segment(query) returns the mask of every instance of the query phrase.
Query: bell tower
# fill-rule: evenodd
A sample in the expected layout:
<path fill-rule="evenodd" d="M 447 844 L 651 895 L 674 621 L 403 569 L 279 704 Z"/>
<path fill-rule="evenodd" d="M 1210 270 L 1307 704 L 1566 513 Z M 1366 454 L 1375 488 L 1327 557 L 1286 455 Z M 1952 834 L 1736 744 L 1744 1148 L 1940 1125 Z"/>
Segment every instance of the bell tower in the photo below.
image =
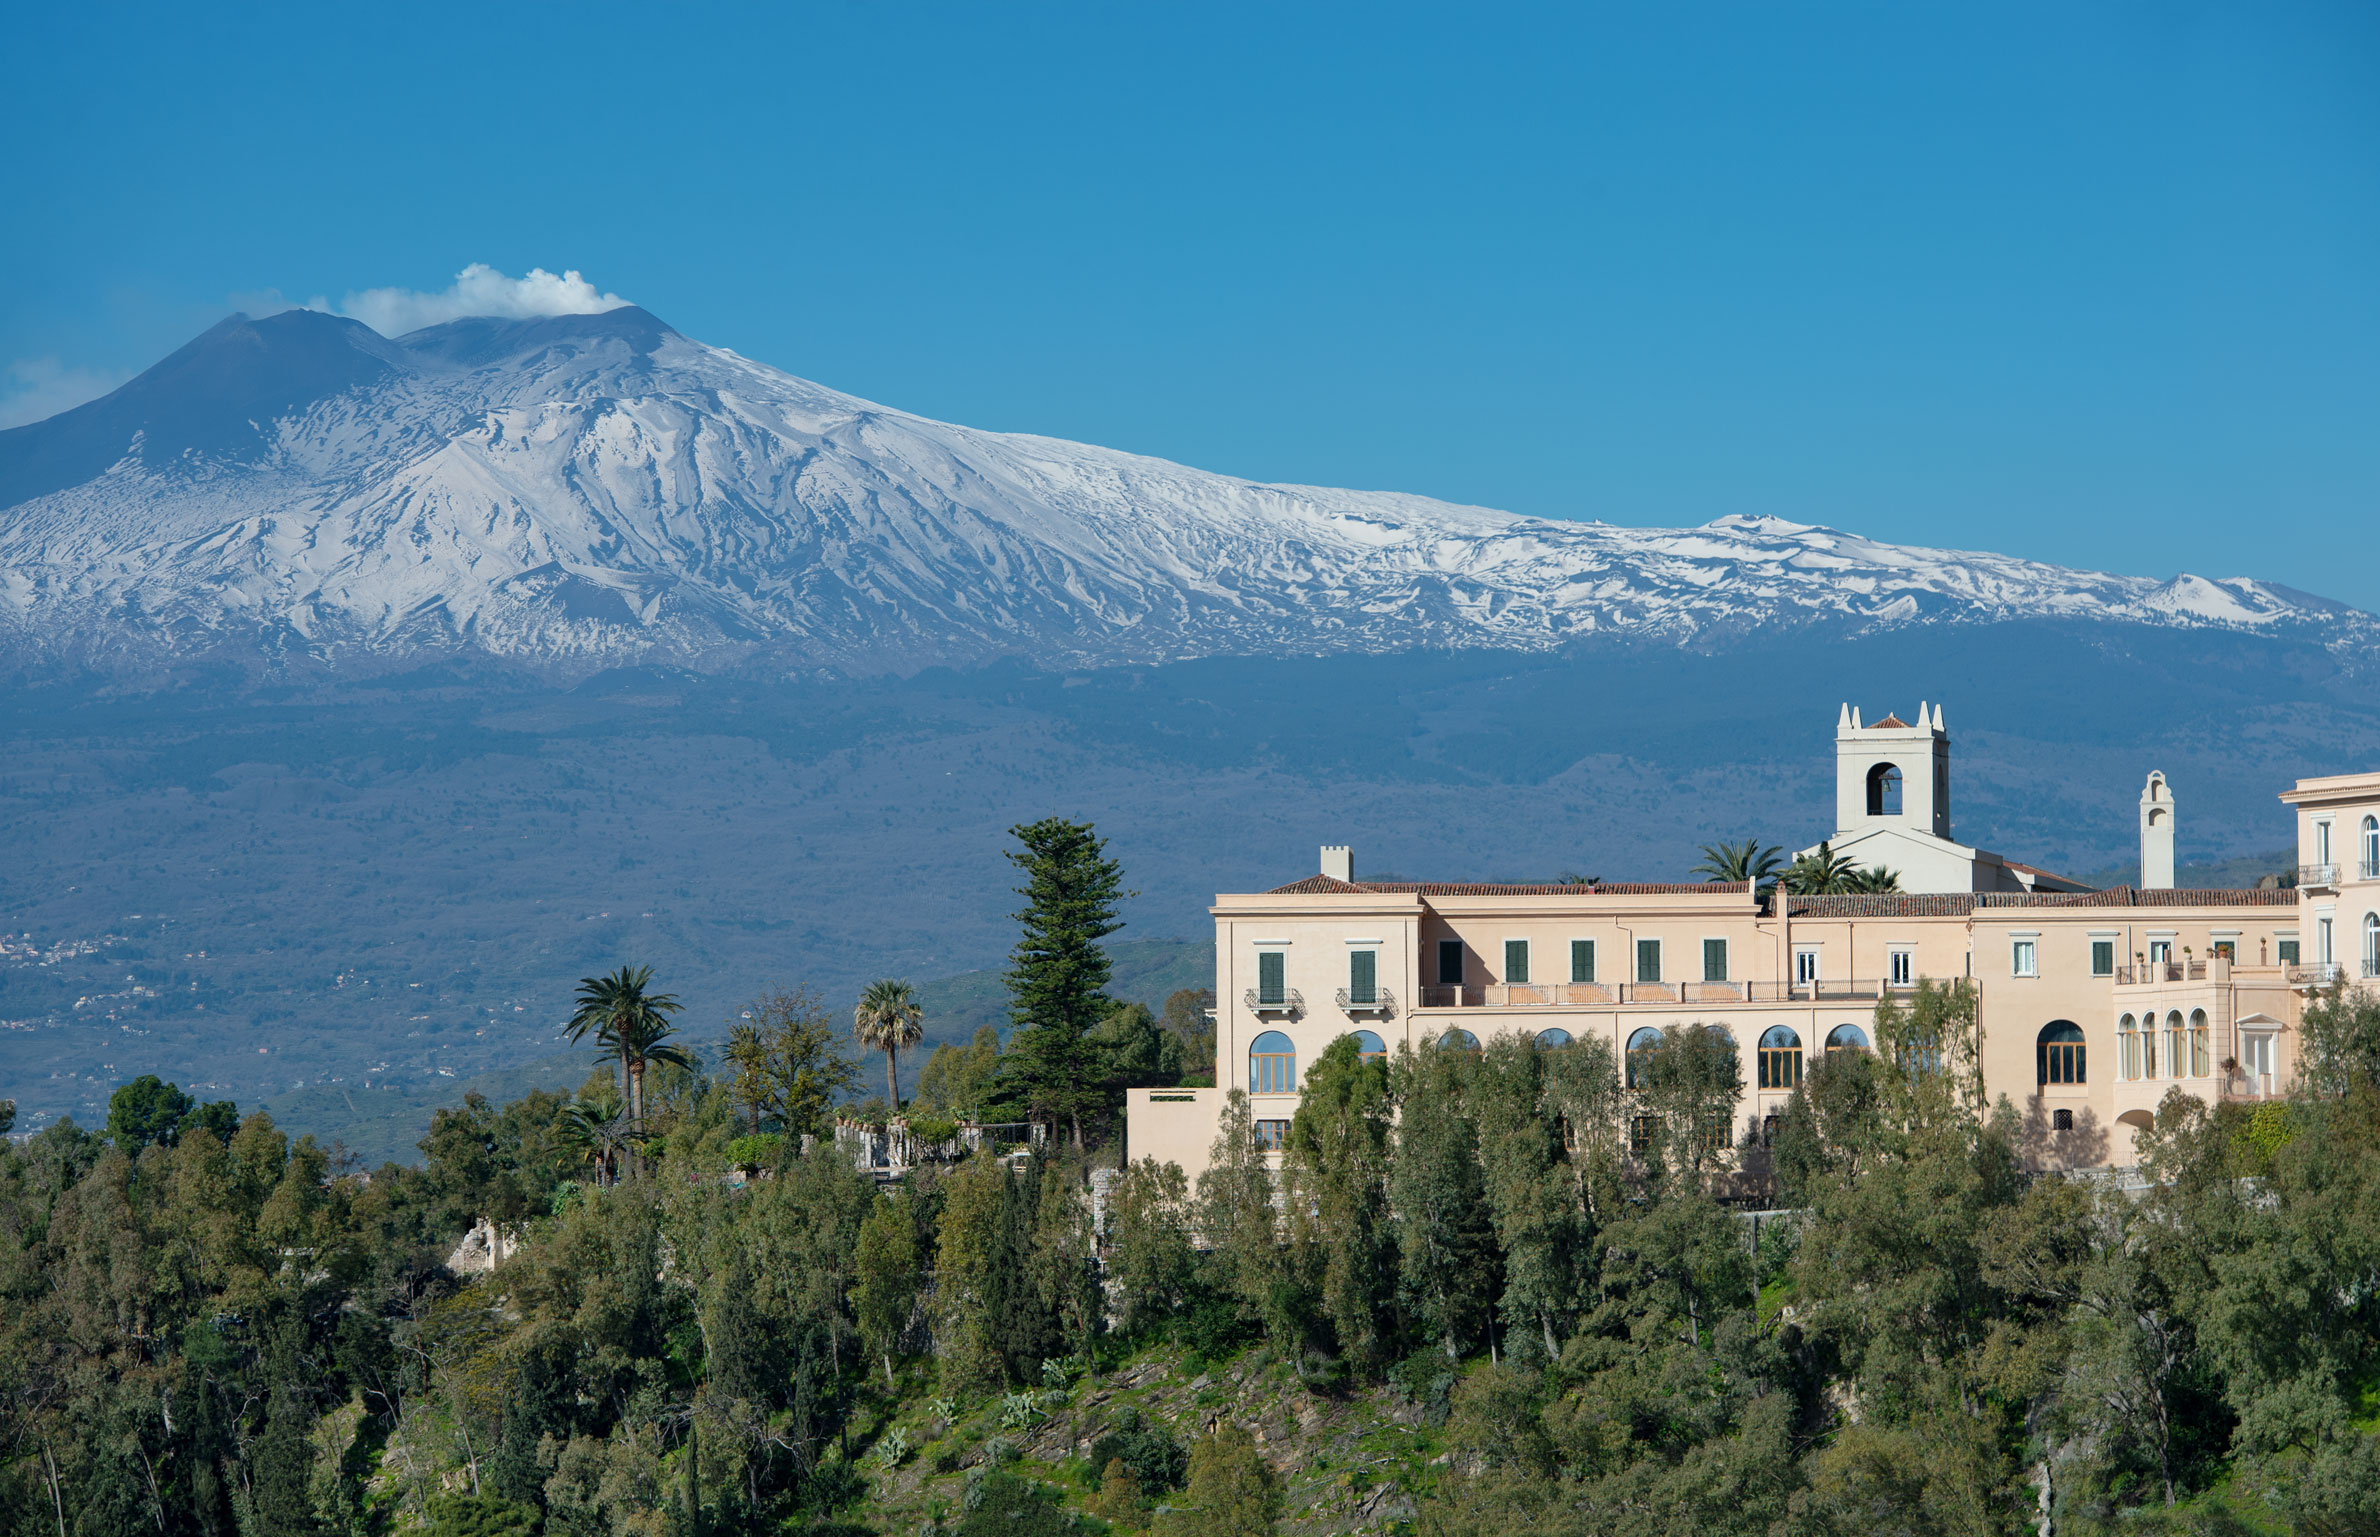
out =
<path fill-rule="evenodd" d="M 2161 771 L 2153 771 L 2148 775 L 2140 801 L 2141 873 L 2138 886 L 2143 890 L 2164 890 L 2173 888 L 2175 876 L 2175 803 L 2169 784 Z"/>
<path fill-rule="evenodd" d="M 1863 723 L 1858 709 L 1845 702 L 1838 720 L 1836 841 L 1843 841 L 1850 835 L 1894 828 L 1949 840 L 1949 746 L 1940 705 L 1920 702 L 1915 725 L 1890 714 L 1871 726 Z"/>

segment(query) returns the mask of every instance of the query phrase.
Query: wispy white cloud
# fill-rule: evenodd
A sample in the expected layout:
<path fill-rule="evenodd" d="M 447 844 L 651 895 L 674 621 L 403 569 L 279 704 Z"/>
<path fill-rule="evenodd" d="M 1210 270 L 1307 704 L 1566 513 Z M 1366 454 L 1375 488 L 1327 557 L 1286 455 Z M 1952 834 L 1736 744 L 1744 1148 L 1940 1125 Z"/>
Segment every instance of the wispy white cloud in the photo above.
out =
<path fill-rule="evenodd" d="M 65 367 L 54 355 L 11 361 L 0 381 L 0 430 L 39 421 L 110 392 L 131 377 L 128 372 Z"/>
<path fill-rule="evenodd" d="M 518 280 L 482 263 L 473 263 L 462 270 L 451 287 L 435 294 L 390 287 L 348 293 L 339 305 L 339 312 L 363 322 L 384 335 L 393 336 L 467 316 L 526 318 L 599 313 L 629 305 L 630 301 L 595 288 L 575 268 L 558 275 L 535 267 Z"/>

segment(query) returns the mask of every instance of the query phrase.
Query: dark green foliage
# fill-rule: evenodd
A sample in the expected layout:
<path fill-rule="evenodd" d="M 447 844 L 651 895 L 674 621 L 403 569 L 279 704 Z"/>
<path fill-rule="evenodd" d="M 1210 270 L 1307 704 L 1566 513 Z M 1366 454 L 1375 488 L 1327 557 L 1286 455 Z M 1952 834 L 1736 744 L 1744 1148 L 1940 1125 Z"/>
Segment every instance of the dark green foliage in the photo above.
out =
<path fill-rule="evenodd" d="M 1099 1049 L 1088 1037 L 1112 1008 L 1105 992 L 1111 965 L 1099 941 L 1123 927 L 1115 909 L 1123 894 L 1120 865 L 1104 856 L 1104 844 L 1090 824 L 1052 818 L 1010 829 L 1022 847 L 1007 856 L 1026 876 L 1018 891 L 1027 905 L 1014 915 L 1022 929 L 1007 975 L 1014 1034 L 1007 1066 L 1031 1115 L 1048 1126 L 1066 1125 L 1080 1147 L 1086 1117 L 1097 1119 L 1109 1099 Z"/>
<path fill-rule="evenodd" d="M 1163 1424 L 1144 1419 L 1137 1409 L 1127 1405 L 1118 1415 L 1112 1426 L 1093 1443 L 1087 1461 L 1091 1470 L 1103 1470 L 1110 1460 L 1120 1460 L 1133 1476 L 1143 1494 L 1180 1487 L 1187 1473 L 1188 1449 Z"/>
<path fill-rule="evenodd" d="M 162 1082 L 156 1075 L 143 1075 L 119 1087 L 110 1098 L 106 1134 L 121 1149 L 131 1156 L 153 1143 L 171 1144 L 177 1137 L 182 1120 L 196 1108 L 195 1102 L 176 1085 Z"/>

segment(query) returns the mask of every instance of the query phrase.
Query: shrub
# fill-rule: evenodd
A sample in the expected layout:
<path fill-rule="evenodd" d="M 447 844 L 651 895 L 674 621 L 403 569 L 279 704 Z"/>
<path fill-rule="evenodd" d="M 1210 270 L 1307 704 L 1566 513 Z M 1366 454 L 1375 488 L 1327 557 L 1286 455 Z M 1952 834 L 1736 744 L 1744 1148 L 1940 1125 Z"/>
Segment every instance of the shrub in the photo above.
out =
<path fill-rule="evenodd" d="M 1103 1470 L 1111 1461 L 1121 1462 L 1135 1479 L 1141 1491 L 1151 1493 L 1181 1486 L 1187 1470 L 1187 1450 L 1162 1423 L 1145 1420 L 1136 1407 L 1125 1406 L 1112 1426 L 1090 1448 L 1089 1465 Z"/>

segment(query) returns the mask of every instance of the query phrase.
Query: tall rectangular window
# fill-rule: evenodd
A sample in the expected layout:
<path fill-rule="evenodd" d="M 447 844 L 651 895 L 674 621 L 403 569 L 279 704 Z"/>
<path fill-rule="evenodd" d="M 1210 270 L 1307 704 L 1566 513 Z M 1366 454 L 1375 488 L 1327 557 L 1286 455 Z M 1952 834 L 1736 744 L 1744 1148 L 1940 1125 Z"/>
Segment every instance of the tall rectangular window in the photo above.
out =
<path fill-rule="evenodd" d="M 1258 995 L 1260 1004 L 1276 1005 L 1286 1002 L 1285 955 L 1281 952 L 1269 951 L 1258 954 Z"/>
<path fill-rule="evenodd" d="M 1912 950 L 1905 948 L 1897 948 L 1888 951 L 1888 984 L 1895 987 L 1908 987 L 1914 985 L 1914 955 Z"/>
<path fill-rule="evenodd" d="M 1596 980 L 1595 945 L 1594 940 L 1572 940 L 1571 945 L 1571 981 L 1575 983 L 1591 983 Z"/>
<path fill-rule="evenodd" d="M 2017 939 L 2012 942 L 2012 974 L 2019 977 L 2037 977 L 2036 941 L 2030 939 Z"/>
<path fill-rule="evenodd" d="M 1702 943 L 1704 982 L 1723 982 L 1728 980 L 1727 957 L 1727 941 L 1722 938 L 1716 939 L 1706 938 Z"/>
<path fill-rule="evenodd" d="M 2092 940 L 2091 945 L 2091 957 L 2092 975 L 2100 977 L 2112 976 L 2115 968 L 2115 943 L 2111 940 Z"/>
<path fill-rule="evenodd" d="M 2326 819 L 2314 823 L 2315 841 L 2315 857 L 2313 862 L 2319 865 L 2326 865 L 2332 862 L 2332 823 Z"/>
<path fill-rule="evenodd" d="M 2278 963 L 2284 965 L 2297 965 L 2300 960 L 2299 940 L 2293 937 L 2279 940 L 2275 943 Z"/>
<path fill-rule="evenodd" d="M 1637 980 L 1641 982 L 1656 982 L 1661 980 L 1661 942 L 1657 939 L 1639 939 L 1636 944 L 1637 958 Z"/>
<path fill-rule="evenodd" d="M 1521 939 L 1509 939 L 1504 942 L 1504 979 L 1507 984 L 1525 984 L 1529 982 L 1529 942 Z"/>
<path fill-rule="evenodd" d="M 1447 939 L 1438 942 L 1438 981 L 1444 985 L 1458 986 L 1464 983 L 1464 948 L 1461 940 Z"/>
<path fill-rule="evenodd" d="M 2333 944 L 2333 920 L 2327 917 L 2317 919 L 2317 963 L 2329 964 L 2335 960 Z"/>
<path fill-rule="evenodd" d="M 1369 950 L 1354 950 L 1349 953 L 1349 995 L 1351 1003 L 1370 1004 L 1377 1001 L 1376 952 Z"/>
<path fill-rule="evenodd" d="M 1802 948 L 1795 951 L 1793 979 L 1796 984 L 1807 985 L 1816 983 L 1820 976 L 1820 952 L 1814 948 Z"/>

